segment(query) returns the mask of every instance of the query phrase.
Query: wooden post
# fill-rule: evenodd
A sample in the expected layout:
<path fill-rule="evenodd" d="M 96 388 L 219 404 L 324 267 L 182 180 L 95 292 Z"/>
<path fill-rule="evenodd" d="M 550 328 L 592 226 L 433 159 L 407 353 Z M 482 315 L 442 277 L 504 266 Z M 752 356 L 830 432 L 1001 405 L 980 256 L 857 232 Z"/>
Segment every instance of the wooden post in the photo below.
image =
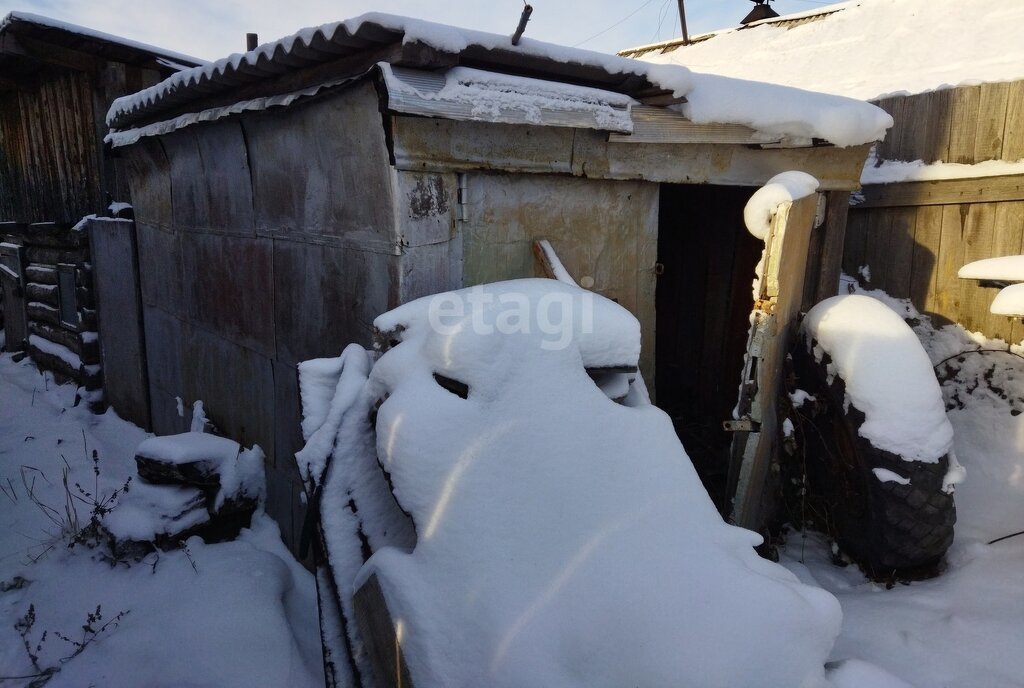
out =
<path fill-rule="evenodd" d="M 251 51 L 257 48 L 259 43 L 258 34 L 254 33 L 246 33 L 246 47 L 247 51 Z"/>

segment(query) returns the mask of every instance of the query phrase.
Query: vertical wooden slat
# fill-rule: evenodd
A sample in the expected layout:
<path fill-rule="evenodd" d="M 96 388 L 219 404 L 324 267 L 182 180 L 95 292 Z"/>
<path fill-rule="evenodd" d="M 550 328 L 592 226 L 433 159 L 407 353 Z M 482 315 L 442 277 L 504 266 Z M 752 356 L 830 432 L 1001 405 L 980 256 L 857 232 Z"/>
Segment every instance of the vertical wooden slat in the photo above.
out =
<path fill-rule="evenodd" d="M 910 284 L 910 298 L 919 311 L 924 312 L 934 310 L 934 300 L 943 211 L 943 206 L 923 206 L 916 209 L 916 216 Z"/>
<path fill-rule="evenodd" d="M 885 273 L 886 291 L 892 296 L 899 298 L 909 298 L 911 294 L 911 280 L 915 238 L 916 208 L 896 208 L 891 211 L 890 237 L 888 245 L 888 257 Z"/>
<path fill-rule="evenodd" d="M 1010 203 L 1001 203 L 996 206 L 995 217 L 996 232 L 993 248 L 993 256 L 1016 255 L 1024 253 L 1024 202 L 1014 202 Z M 998 336 L 1010 342 L 1020 342 L 1024 335 L 1024 327 L 1019 320 L 1008 321 L 1003 319 L 998 324 L 994 336 Z"/>
<path fill-rule="evenodd" d="M 961 265 L 993 256 L 995 221 L 995 204 L 971 204 L 966 218 L 963 231 L 963 256 Z M 990 308 L 991 302 L 996 292 L 992 289 L 980 287 L 976 280 L 960 280 L 960 315 L 959 322 L 970 331 L 990 332 L 992 323 Z"/>
<path fill-rule="evenodd" d="M 949 149 L 945 158 L 947 162 L 966 164 L 972 164 L 976 161 L 974 157 L 975 143 L 978 128 L 977 123 L 977 115 L 979 110 L 981 97 L 980 86 L 959 88 L 954 90 L 951 97 L 951 123 Z"/>
<path fill-rule="evenodd" d="M 855 277 L 860 266 L 864 264 L 867 219 L 870 211 L 851 209 L 848 217 L 842 263 L 842 272 Z"/>
<path fill-rule="evenodd" d="M 975 162 L 987 160 L 1000 159 L 1003 147 L 1003 139 L 1006 119 L 1009 84 L 1004 83 L 990 83 L 981 85 L 975 138 L 974 155 Z"/>
<path fill-rule="evenodd" d="M 1016 161 L 1024 158 L 1024 79 L 1009 84 L 1007 104 L 1006 121 L 1001 159 L 1009 161 Z"/>
<path fill-rule="evenodd" d="M 870 287 L 877 289 L 885 289 L 887 285 L 887 261 L 892 224 L 893 210 L 889 208 L 878 208 L 870 211 L 867 225 L 864 262 L 870 270 Z"/>
<path fill-rule="evenodd" d="M 953 90 L 944 89 L 927 93 L 925 97 L 926 110 L 917 113 L 917 124 L 925 133 L 925 139 L 920 150 L 916 153 L 916 159 L 921 159 L 928 163 L 945 160 L 948 153 L 952 122 L 952 104 Z"/>
<path fill-rule="evenodd" d="M 926 305 L 927 310 L 935 316 L 935 324 L 939 326 L 958 321 L 959 314 L 960 283 L 957 274 L 963 263 L 963 244 L 962 239 L 963 227 L 969 205 L 944 205 L 942 209 L 941 232 L 936 269 L 936 281 L 933 299 Z"/>
<path fill-rule="evenodd" d="M 907 129 L 907 119 L 904 115 L 908 107 L 907 97 L 898 96 L 881 99 L 876 103 L 893 117 L 894 123 L 893 127 L 889 129 L 883 141 L 879 143 L 876 152 L 879 158 L 885 160 L 891 160 L 900 159 L 901 143 Z"/>
<path fill-rule="evenodd" d="M 817 285 L 811 298 L 812 303 L 829 297 L 837 293 L 849 218 L 851 214 L 849 210 L 850 192 L 830 191 L 827 195 L 827 200 L 825 224 L 821 229 L 824 236 L 821 246 Z M 813 282 L 813 272 L 807 280 Z"/>

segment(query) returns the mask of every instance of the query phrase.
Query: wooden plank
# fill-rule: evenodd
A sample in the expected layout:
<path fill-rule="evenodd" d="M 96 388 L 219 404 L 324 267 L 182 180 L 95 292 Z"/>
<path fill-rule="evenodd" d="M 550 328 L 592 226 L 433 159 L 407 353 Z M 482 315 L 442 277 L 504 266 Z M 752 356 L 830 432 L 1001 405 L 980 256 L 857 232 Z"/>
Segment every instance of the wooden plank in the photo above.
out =
<path fill-rule="evenodd" d="M 916 208 L 895 208 L 890 210 L 891 216 L 890 234 L 885 272 L 885 289 L 892 296 L 898 298 L 910 298 L 913 257 L 915 242 Z"/>
<path fill-rule="evenodd" d="M 826 193 L 827 201 L 825 222 L 821 230 L 824 236 L 822 243 L 817 282 L 812 303 L 829 297 L 837 293 L 844 252 L 844 248 L 848 225 L 850 192 L 832 191 Z"/>
<path fill-rule="evenodd" d="M 870 288 L 878 288 L 885 289 L 887 285 L 887 259 L 891 234 L 893 210 L 886 208 L 876 209 L 869 214 L 866 232 L 864 262 L 869 271 L 870 276 L 868 280 Z"/>
<path fill-rule="evenodd" d="M 959 315 L 960 283 L 957 274 L 963 263 L 963 228 L 970 205 L 947 205 L 942 207 L 941 235 L 936 267 L 937 271 L 934 298 L 929 311 L 933 316 L 936 326 L 940 326 L 958 321 Z"/>
<path fill-rule="evenodd" d="M 855 276 L 859 267 L 864 264 L 864 259 L 867 223 L 868 216 L 870 211 L 858 208 L 850 210 L 847 222 L 847 226 L 843 246 L 842 270 L 846 275 Z"/>
<path fill-rule="evenodd" d="M 972 178 L 870 185 L 863 186 L 864 201 L 858 204 L 857 209 L 865 208 L 934 205 L 1024 200 L 1024 174 Z"/>
<path fill-rule="evenodd" d="M 1003 203 L 995 205 L 995 232 L 993 244 L 993 256 L 1017 255 L 1024 253 L 1024 201 L 1014 203 Z M 994 320 L 994 327 L 993 332 L 990 336 L 998 337 L 1010 342 L 1019 342 L 1024 336 L 1021 321 L 993 316 Z"/>
<path fill-rule="evenodd" d="M 937 260 L 940 243 L 943 206 L 924 206 L 916 209 L 916 218 L 910 284 L 910 297 L 916 308 L 923 313 L 935 309 L 934 300 L 937 270 Z"/>
<path fill-rule="evenodd" d="M 961 265 L 993 256 L 995 216 L 995 206 L 991 204 L 974 204 L 969 206 L 963 229 L 963 254 Z M 976 280 L 960 280 L 960 295 L 959 322 L 970 331 L 979 331 L 985 333 L 991 331 L 992 320 L 989 308 L 997 290 L 990 288 L 982 288 Z"/>
<path fill-rule="evenodd" d="M 981 94 L 980 86 L 957 88 L 951 95 L 951 124 L 949 148 L 945 157 L 946 162 L 969 164 L 976 162 L 974 155 L 977 132 L 977 117 L 980 106 Z"/>
<path fill-rule="evenodd" d="M 1024 158 L 1024 80 L 1014 82 L 1009 86 L 1005 129 L 1001 159 L 1008 161 L 1016 161 Z"/>
<path fill-rule="evenodd" d="M 901 145 L 908 129 L 908 124 L 906 114 L 912 107 L 908 102 L 908 98 L 901 96 L 895 96 L 881 99 L 875 103 L 892 116 L 894 121 L 893 126 L 887 131 L 883 140 L 877 144 L 876 151 L 877 158 L 884 160 L 897 160 L 902 159 L 900 155 Z"/>
<path fill-rule="evenodd" d="M 1009 83 L 988 83 L 980 86 L 980 98 L 977 118 L 974 151 L 974 161 L 978 162 L 986 160 L 999 159 L 1002 152 L 1007 110 Z"/>

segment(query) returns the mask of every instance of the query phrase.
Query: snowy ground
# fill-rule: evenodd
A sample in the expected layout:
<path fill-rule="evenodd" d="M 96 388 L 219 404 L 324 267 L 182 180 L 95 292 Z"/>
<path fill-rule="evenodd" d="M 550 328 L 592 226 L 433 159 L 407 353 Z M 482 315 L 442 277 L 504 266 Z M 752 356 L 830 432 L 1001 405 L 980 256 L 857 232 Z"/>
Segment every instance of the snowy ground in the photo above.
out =
<path fill-rule="evenodd" d="M 195 537 L 188 544 L 188 555 L 181 551 L 152 556 L 140 563 L 112 565 L 99 557 L 99 550 L 68 548 L 60 538 L 58 526 L 29 498 L 29 486 L 40 502 L 54 509 L 53 518 L 64 521 L 65 490 L 62 481 L 63 455 L 72 468 L 70 484 L 79 483 L 92 494 L 97 490 L 90 455 L 95 448 L 99 457 L 99 493 L 110 494 L 135 472 L 133 452 L 146 433 L 109 412 L 99 417 L 73 406 L 75 390 L 41 375 L 27 360 L 15 364 L 7 354 L 0 356 L 0 518 L 0 642 L 0 677 L 31 675 L 50 668 L 59 668 L 47 686 L 291 686 L 323 686 L 314 580 L 285 550 L 274 522 L 262 514 L 236 542 L 208 546 Z M 87 618 L 99 605 L 103 619 L 93 625 L 96 630 L 122 612 L 126 613 L 71 660 L 76 647 L 56 634 L 81 643 Z M 16 627 L 32 605 L 36 620 L 26 634 L 39 666 L 34 668 Z M 0 681 L 0 685 L 29 685 L 31 679 Z M 78 502 L 78 515 L 88 521 L 88 507 Z"/>
<path fill-rule="evenodd" d="M 867 581 L 855 566 L 840 568 L 832 564 L 830 547 L 821 536 L 791 534 L 781 561 L 804 581 L 817 584 L 838 596 L 844 612 L 843 630 L 831 659 L 860 658 L 882 667 L 918 688 L 1009 688 L 1024 685 L 1024 535 L 990 545 L 989 541 L 1024 529 L 1024 393 L 1024 360 L 1006 352 L 965 354 L 937 367 L 950 420 L 954 428 L 956 453 L 967 470 L 966 482 L 956 488 L 958 518 L 955 542 L 948 555 L 948 569 L 934 580 L 886 588 Z M 971 335 L 955 325 L 934 331 L 927 319 L 920 318 L 916 330 L 934 364 L 967 349 L 1008 349 L 1005 343 Z M 879 292 L 866 292 L 884 301 L 905 317 L 918 316 L 907 302 L 890 299 Z M 1013 353 L 1024 354 L 1024 347 L 1013 346 Z"/>
<path fill-rule="evenodd" d="M 0 509 L 4 527 L 0 538 L 0 677 L 36 674 L 16 627 L 32 605 L 37 618 L 26 634 L 41 669 L 59 668 L 48 686 L 322 686 L 313 580 L 283 548 L 273 521 L 262 515 L 237 542 L 213 545 L 191 540 L 188 553 L 167 553 L 130 566 L 112 566 L 84 547 L 69 549 L 57 538 L 57 527 L 27 495 L 30 484 L 38 500 L 64 514 L 63 456 L 73 468 L 71 480 L 94 492 L 94 474 L 88 457 L 95 448 L 100 456 L 100 492 L 109 494 L 134 473 L 133 450 L 146 434 L 110 413 L 96 417 L 73 405 L 74 389 L 57 386 L 27 362 L 15 363 L 6 355 L 0 357 Z M 828 542 L 816 535 L 791 534 L 782 554 L 782 563 L 803 580 L 836 594 L 843 608 L 843 629 L 831 659 L 859 658 L 883 668 L 917 688 L 999 688 L 1024 685 L 1024 536 L 989 545 L 990 540 L 1024 529 L 1024 359 L 1006 352 L 961 355 L 938 367 L 960 461 L 968 468 L 968 481 L 957 489 L 957 538 L 942 577 L 891 589 L 866 581 L 855 567 L 835 567 Z M 1006 349 L 1005 344 L 973 337 L 954 326 L 935 332 L 925 319 L 916 327 L 934 363 L 967 349 Z M 56 633 L 81 641 L 83 624 L 99 604 L 105 622 L 127 612 L 77 656 L 65 661 L 76 649 Z M 865 678 L 852 684 L 880 688 L 862 664 Z M 877 295 L 906 316 L 906 305 Z M 30 679 L 0 681 L 0 685 L 29 685 Z"/>

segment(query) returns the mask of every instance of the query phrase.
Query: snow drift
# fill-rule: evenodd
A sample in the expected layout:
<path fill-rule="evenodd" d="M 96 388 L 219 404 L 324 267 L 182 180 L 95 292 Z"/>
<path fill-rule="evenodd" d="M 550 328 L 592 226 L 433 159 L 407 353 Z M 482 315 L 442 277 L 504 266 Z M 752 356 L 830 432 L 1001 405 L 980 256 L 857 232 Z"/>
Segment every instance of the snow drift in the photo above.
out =
<path fill-rule="evenodd" d="M 799 583 L 792 573 L 755 555 L 759 535 L 723 523 L 685 454 L 666 415 L 650 404 L 633 407 L 614 403 L 597 387 L 585 368 L 636 366 L 639 354 L 639 325 L 632 315 L 604 297 L 551 280 L 517 280 L 416 300 L 378 318 L 374 326 L 394 342 L 369 372 L 363 398 L 383 400 L 376 413 L 376 455 L 371 466 L 350 467 L 355 473 L 386 471 L 395 498 L 415 526 L 415 547 L 382 546 L 363 564 L 358 547 L 327 538 L 334 573 L 358 570 L 353 580 L 339 581 L 343 593 L 377 575 L 416 686 L 679 686 L 824 686 L 824 664 L 840 627 L 841 613 L 835 597 Z M 323 375 L 331 366 L 322 362 L 310 368 L 312 416 L 338 428 L 333 467 L 350 458 L 353 428 L 366 428 L 365 404 L 355 403 L 347 414 L 328 407 Z M 352 403 L 351 386 L 365 360 L 348 349 L 331 406 Z M 326 502 L 322 512 L 326 530 L 349 527 Z M 375 526 L 360 505 L 358 513 L 367 529 Z M 324 500 L 336 491 L 327 479 Z M 307 422 L 307 438 L 317 434 Z"/>

